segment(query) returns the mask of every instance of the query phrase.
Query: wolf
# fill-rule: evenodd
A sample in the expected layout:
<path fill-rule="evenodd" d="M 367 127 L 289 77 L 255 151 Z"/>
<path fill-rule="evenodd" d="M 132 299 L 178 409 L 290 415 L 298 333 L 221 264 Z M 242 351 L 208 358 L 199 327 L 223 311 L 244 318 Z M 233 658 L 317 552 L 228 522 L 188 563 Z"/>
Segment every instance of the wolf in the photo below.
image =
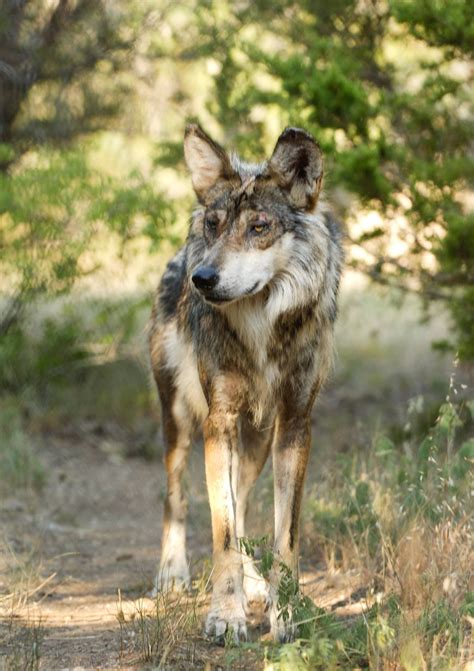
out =
<path fill-rule="evenodd" d="M 289 127 L 281 133 L 269 161 L 249 164 L 228 153 L 196 124 L 189 124 L 185 131 L 184 152 L 197 200 L 186 243 L 168 265 L 160 282 L 152 313 L 149 337 L 152 368 L 161 401 L 167 482 L 160 564 L 155 588 L 159 590 L 189 588 L 190 577 L 186 551 L 186 502 L 181 483 L 195 425 L 203 427 L 206 478 L 212 521 L 213 550 L 212 595 L 205 626 L 207 636 L 221 641 L 226 634 L 238 642 L 246 638 L 246 613 L 249 602 L 263 599 L 270 610 L 271 631 L 275 641 L 291 640 L 295 626 L 278 612 L 278 589 L 281 565 L 298 575 L 299 521 L 304 481 L 311 442 L 311 409 L 331 367 L 338 290 L 343 258 L 340 227 L 321 197 L 323 158 L 319 145 L 307 131 Z M 271 451 L 274 476 L 274 564 L 267 583 L 260 576 L 250 557 L 241 550 L 238 539 L 244 538 L 248 496 Z"/>

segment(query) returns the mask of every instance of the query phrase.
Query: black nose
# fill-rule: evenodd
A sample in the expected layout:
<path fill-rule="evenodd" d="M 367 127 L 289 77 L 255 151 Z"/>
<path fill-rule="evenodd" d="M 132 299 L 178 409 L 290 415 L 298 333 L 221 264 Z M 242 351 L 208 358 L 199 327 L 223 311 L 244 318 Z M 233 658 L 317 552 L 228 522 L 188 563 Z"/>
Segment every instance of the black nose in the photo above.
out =
<path fill-rule="evenodd" d="M 217 285 L 219 278 L 217 271 L 213 267 L 207 266 L 199 266 L 192 276 L 192 280 L 195 286 L 201 291 L 206 292 L 211 290 Z"/>

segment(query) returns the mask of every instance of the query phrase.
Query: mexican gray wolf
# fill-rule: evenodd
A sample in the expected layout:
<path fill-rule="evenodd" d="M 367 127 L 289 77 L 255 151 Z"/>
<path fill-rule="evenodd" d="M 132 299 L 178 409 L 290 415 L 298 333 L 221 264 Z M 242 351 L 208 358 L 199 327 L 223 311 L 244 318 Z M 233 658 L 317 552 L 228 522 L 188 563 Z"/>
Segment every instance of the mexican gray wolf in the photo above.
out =
<path fill-rule="evenodd" d="M 331 366 L 338 288 L 343 254 L 339 227 L 321 197 L 323 162 L 320 147 L 310 134 L 299 128 L 287 128 L 279 137 L 270 160 L 252 165 L 228 154 L 196 124 L 187 125 L 183 147 L 197 200 L 185 245 L 169 263 L 159 285 L 149 333 L 152 366 L 161 401 L 167 483 L 160 565 L 155 588 L 163 590 L 190 587 L 190 575 L 186 552 L 186 503 L 181 483 L 194 428 L 199 424 L 203 430 L 207 487 L 211 511 L 213 543 L 212 600 L 205 627 L 207 635 L 218 640 L 230 635 L 237 642 L 246 638 L 246 610 L 249 602 L 264 598 L 270 611 L 271 634 L 278 641 L 290 640 L 295 629 L 289 618 L 279 617 L 277 593 L 282 563 L 298 576 L 299 520 L 303 488 L 311 441 L 311 408 Z M 244 536 L 248 496 L 271 450 L 274 478 L 274 566 L 266 583 L 249 557 L 240 550 L 239 539 Z"/>

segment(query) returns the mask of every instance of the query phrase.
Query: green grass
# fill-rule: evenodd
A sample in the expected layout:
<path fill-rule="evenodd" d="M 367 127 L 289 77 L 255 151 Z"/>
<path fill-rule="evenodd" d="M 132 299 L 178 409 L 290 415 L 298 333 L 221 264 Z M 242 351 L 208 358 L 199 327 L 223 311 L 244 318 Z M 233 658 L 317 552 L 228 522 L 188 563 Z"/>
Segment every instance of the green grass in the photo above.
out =
<path fill-rule="evenodd" d="M 15 493 L 18 489 L 39 490 L 44 483 L 46 475 L 41 462 L 35 452 L 32 437 L 26 432 L 22 415 L 22 406 L 14 396 L 1 396 L 0 404 L 0 493 L 6 495 Z"/>
<path fill-rule="evenodd" d="M 151 305 L 141 297 L 112 302 L 94 299 L 88 302 L 71 300 L 63 305 L 36 305 L 46 315 L 41 320 L 31 306 L 24 319 L 14 324 L 2 338 L 0 345 L 0 409 L 4 408 L 6 426 L 3 452 L 6 458 L 14 460 L 27 452 L 19 444 L 31 442 L 31 435 L 40 436 L 49 432 L 63 432 L 65 427 L 71 432 L 96 431 L 113 434 L 115 443 L 121 445 L 121 456 L 142 456 L 149 459 L 157 458 L 156 430 L 158 423 L 158 407 L 151 383 L 144 345 L 144 315 L 148 316 Z M 12 426 L 8 426 L 13 405 L 18 416 Z"/>

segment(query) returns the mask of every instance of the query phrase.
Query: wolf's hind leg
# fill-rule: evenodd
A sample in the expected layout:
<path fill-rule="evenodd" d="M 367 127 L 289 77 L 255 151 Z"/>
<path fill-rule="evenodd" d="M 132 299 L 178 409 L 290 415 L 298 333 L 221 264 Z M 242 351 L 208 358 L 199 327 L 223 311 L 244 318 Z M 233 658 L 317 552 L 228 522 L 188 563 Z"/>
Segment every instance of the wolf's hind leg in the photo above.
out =
<path fill-rule="evenodd" d="M 248 497 L 267 460 L 274 434 L 274 423 L 272 419 L 264 422 L 265 429 L 257 430 L 245 416 L 241 424 L 241 456 L 239 466 L 239 476 L 237 492 L 236 520 L 237 534 L 238 538 L 245 537 L 245 521 L 248 504 Z M 252 559 L 242 551 L 243 570 L 244 574 L 243 583 L 247 604 L 254 602 L 263 602 L 267 607 L 269 603 L 269 595 L 267 583 L 257 570 Z"/>
<path fill-rule="evenodd" d="M 311 431 L 309 409 L 298 414 L 298 407 L 289 405 L 279 414 L 277 435 L 273 448 L 275 535 L 274 555 L 277 559 L 271 571 L 270 580 L 272 605 L 270 615 L 271 629 L 274 640 L 281 642 L 286 642 L 292 639 L 296 633 L 291 611 L 288 609 L 290 618 L 284 619 L 278 609 L 278 593 L 284 574 L 281 567 L 283 563 L 289 571 L 298 588 L 299 531 L 300 512 L 306 469 L 308 461 L 311 441 Z"/>
<path fill-rule="evenodd" d="M 186 552 L 186 523 L 187 503 L 183 492 L 182 478 L 189 453 L 191 441 L 192 421 L 190 414 L 184 399 L 175 394 L 172 401 L 160 390 L 162 404 L 163 424 L 163 429 L 165 444 L 165 455 L 164 459 L 167 475 L 167 493 L 164 506 L 164 516 L 160 563 L 155 585 L 155 591 L 161 591 L 186 589 L 190 587 L 190 575 Z"/>

